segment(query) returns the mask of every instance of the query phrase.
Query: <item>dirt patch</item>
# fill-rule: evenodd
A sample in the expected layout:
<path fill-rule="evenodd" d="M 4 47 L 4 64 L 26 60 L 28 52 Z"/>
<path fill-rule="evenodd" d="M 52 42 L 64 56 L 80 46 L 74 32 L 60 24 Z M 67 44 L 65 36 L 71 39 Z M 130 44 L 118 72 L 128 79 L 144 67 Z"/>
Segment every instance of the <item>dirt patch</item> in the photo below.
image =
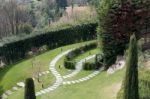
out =
<path fill-rule="evenodd" d="M 107 96 L 110 96 L 107 98 L 112 99 L 116 99 L 117 95 L 117 94 L 119 91 L 121 87 L 122 82 L 121 84 L 121 82 L 117 83 L 116 83 L 112 85 L 105 88 L 104 90 L 106 93 L 111 93 Z M 111 91 L 112 92 L 110 92 L 110 91 Z"/>

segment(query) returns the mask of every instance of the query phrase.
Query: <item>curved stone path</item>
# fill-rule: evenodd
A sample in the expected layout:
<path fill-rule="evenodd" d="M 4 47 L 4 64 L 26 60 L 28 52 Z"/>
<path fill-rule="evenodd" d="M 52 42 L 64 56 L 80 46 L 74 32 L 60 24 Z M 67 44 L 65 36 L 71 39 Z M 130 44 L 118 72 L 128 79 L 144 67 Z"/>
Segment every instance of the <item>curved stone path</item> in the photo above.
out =
<path fill-rule="evenodd" d="M 56 69 L 55 66 L 57 62 L 58 61 L 65 55 L 72 51 L 73 50 L 68 50 L 64 52 L 55 57 L 51 62 L 49 66 L 49 68 L 52 73 L 55 77 L 56 78 L 56 82 L 51 86 L 47 88 L 36 93 L 36 96 L 38 96 L 42 94 L 44 94 L 48 92 L 52 91 L 58 87 L 59 86 L 60 86 L 63 80 L 63 78 L 62 77 Z"/>
<path fill-rule="evenodd" d="M 54 84 L 53 85 L 48 87 L 48 88 L 41 90 L 38 92 L 36 92 L 36 96 L 39 96 L 47 93 L 54 90 L 60 86 L 61 85 L 68 85 L 82 82 L 90 79 L 98 74 L 102 69 L 100 71 L 96 71 L 85 77 L 77 80 L 67 81 L 63 81 L 63 79 L 69 78 L 74 76 L 79 73 L 82 69 L 82 64 L 88 60 L 89 60 L 95 57 L 95 55 L 92 55 L 86 58 L 79 61 L 76 65 L 76 69 L 71 73 L 67 75 L 63 76 L 62 77 L 58 71 L 57 71 L 55 67 L 57 62 L 65 55 L 72 51 L 74 49 L 69 49 L 71 50 L 68 50 L 56 56 L 50 63 L 49 68 L 50 71 L 45 71 L 45 72 L 40 73 L 39 76 L 40 76 L 50 73 L 50 72 L 51 71 L 51 73 L 55 76 L 56 80 Z M 20 82 L 20 85 L 21 83 L 23 88 L 24 86 L 24 82 Z M 17 90 L 17 88 L 15 87 L 13 87 L 13 90 Z M 4 94 L 5 97 L 7 98 L 6 96 L 8 95 Z M 12 94 L 12 92 L 8 93 L 10 92 L 7 93 Z M 5 99 L 4 97 L 3 99 Z"/>

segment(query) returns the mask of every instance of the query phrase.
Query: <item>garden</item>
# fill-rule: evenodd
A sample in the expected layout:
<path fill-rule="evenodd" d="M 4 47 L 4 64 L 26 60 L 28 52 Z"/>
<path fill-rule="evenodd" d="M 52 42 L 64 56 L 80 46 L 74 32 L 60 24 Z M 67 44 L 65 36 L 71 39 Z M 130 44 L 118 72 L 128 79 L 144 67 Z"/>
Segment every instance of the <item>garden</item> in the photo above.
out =
<path fill-rule="evenodd" d="M 150 0 L 28 0 L 4 0 L 0 2 L 0 99 L 86 99 L 150 99 L 150 31 Z"/>

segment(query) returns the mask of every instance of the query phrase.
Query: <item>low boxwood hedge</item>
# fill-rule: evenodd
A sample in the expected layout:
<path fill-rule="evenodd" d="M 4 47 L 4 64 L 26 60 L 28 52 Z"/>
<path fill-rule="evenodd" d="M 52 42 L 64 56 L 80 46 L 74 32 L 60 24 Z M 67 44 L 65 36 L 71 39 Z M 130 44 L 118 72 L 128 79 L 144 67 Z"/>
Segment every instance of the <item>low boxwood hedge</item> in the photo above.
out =
<path fill-rule="evenodd" d="M 75 69 L 76 62 L 72 61 L 72 59 L 83 53 L 84 53 L 97 47 L 97 43 L 95 42 L 88 44 L 84 46 L 77 48 L 67 54 L 64 61 L 64 65 L 66 69 Z"/>
<path fill-rule="evenodd" d="M 75 66 L 76 62 L 72 61 L 64 61 L 64 65 L 66 69 L 69 69 L 74 70 L 75 68 Z"/>
<path fill-rule="evenodd" d="M 85 62 L 83 65 L 83 70 L 97 70 L 104 65 L 101 63 L 103 63 L 103 59 L 102 54 L 97 54 L 95 58 L 95 62 Z"/>

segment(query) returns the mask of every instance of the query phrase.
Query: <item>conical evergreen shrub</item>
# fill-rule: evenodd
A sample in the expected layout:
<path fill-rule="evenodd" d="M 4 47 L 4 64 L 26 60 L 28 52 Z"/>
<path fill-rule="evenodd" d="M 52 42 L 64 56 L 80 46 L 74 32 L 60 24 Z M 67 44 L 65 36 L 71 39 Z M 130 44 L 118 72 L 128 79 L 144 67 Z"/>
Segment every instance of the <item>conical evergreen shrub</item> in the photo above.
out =
<path fill-rule="evenodd" d="M 24 99 L 36 99 L 35 93 L 34 82 L 32 78 L 27 78 L 25 84 L 25 90 Z"/>
<path fill-rule="evenodd" d="M 123 99 L 139 99 L 138 84 L 138 58 L 137 45 L 137 41 L 135 35 L 133 34 L 130 39 L 129 49 L 127 62 L 126 63 L 126 72 L 124 84 L 124 95 Z"/>

